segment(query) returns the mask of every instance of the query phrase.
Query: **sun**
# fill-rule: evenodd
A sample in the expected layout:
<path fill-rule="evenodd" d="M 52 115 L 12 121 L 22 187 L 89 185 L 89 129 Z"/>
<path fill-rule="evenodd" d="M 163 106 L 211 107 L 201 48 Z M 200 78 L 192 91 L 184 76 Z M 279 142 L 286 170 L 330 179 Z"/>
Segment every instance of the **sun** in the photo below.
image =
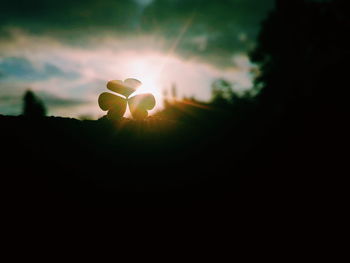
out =
<path fill-rule="evenodd" d="M 142 94 L 146 93 L 150 93 L 155 97 L 156 101 L 156 105 L 154 109 L 149 112 L 150 114 L 151 115 L 156 112 L 160 110 L 162 108 L 163 102 L 162 94 L 158 84 L 156 80 L 151 78 L 152 77 L 147 76 L 143 77 L 141 76 L 137 78 L 142 82 L 142 84 L 132 95 Z"/>
<path fill-rule="evenodd" d="M 144 93 L 152 93 L 155 97 L 159 91 L 158 86 L 155 80 L 149 77 L 145 76 L 141 76 L 137 78 L 142 82 L 142 84 L 135 93 L 135 94 Z"/>
<path fill-rule="evenodd" d="M 161 109 L 163 104 L 163 99 L 161 87 L 159 80 L 159 69 L 154 66 L 154 64 L 148 63 L 145 61 L 134 61 L 132 67 L 134 72 L 130 76 L 141 81 L 142 84 L 131 96 L 144 93 L 150 93 L 155 96 L 156 101 L 156 105 L 154 109 L 149 113 L 151 114 Z"/>

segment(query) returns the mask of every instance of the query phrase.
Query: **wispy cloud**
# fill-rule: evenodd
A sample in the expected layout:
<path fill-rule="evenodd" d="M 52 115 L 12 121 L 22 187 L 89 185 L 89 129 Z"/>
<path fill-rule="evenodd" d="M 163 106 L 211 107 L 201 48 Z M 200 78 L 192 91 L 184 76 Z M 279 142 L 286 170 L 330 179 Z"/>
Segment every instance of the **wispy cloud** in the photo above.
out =
<path fill-rule="evenodd" d="M 131 77 L 140 79 L 156 96 L 158 103 L 157 111 L 162 105 L 162 94 L 164 89 L 168 89 L 174 82 L 177 86 L 179 96 L 193 96 L 206 101 L 210 96 L 210 85 L 217 78 L 223 78 L 236 83 L 235 89 L 248 89 L 251 85 L 251 79 L 249 73 L 251 65 L 245 54 L 232 54 L 230 66 L 222 67 L 204 61 L 195 56 L 189 56 L 185 58 L 175 53 L 169 54 L 170 43 L 158 36 L 142 35 L 125 37 L 112 35 L 86 37 L 86 42 L 83 46 L 69 44 L 64 41 L 53 37 L 33 35 L 19 30 L 13 30 L 11 37 L 0 42 L 0 72 L 3 72 L 3 76 L 0 80 L 0 95 L 13 94 L 17 96 L 23 93 L 25 89 L 31 89 L 37 92 L 45 92 L 61 98 L 91 102 L 90 108 L 85 107 L 86 113 L 97 117 L 102 114 L 97 105 L 96 99 L 101 92 L 105 91 L 105 86 L 108 80 L 117 79 L 125 79 Z M 60 114 L 59 107 L 52 106 L 52 114 Z M 76 117 L 78 111 L 72 111 L 69 116 Z"/>

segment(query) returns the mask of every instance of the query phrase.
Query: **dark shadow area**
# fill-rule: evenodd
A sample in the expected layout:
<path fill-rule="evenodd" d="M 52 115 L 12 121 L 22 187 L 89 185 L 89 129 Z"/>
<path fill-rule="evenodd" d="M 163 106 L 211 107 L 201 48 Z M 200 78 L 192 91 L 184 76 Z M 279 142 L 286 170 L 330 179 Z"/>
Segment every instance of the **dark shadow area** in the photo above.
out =
<path fill-rule="evenodd" d="M 0 135 L 2 139 L 1 174 L 6 193 L 6 202 L 17 207 L 147 207 L 201 207 L 205 209 L 233 209 L 242 208 L 280 211 L 290 203 L 297 201 L 301 204 L 306 196 L 317 196 L 313 190 L 327 192 L 324 185 L 330 177 L 337 173 L 344 158 L 336 155 L 343 146 L 348 133 L 345 123 L 349 83 L 347 70 L 350 57 L 348 35 L 350 27 L 349 1 L 314 2 L 277 0 L 276 8 L 263 23 L 257 46 L 251 53 L 252 60 L 260 66 L 260 74 L 256 80 L 256 88 L 262 91 L 255 97 L 244 94 L 239 95 L 230 92 L 230 84 L 222 80 L 213 85 L 213 102 L 205 103 L 190 99 L 167 101 L 163 111 L 144 120 L 131 120 L 123 118 L 117 121 L 110 121 L 105 117 L 95 121 L 80 121 L 73 119 L 53 117 L 35 118 L 0 116 Z M 27 94 L 24 115 L 43 116 L 46 110 Z"/>

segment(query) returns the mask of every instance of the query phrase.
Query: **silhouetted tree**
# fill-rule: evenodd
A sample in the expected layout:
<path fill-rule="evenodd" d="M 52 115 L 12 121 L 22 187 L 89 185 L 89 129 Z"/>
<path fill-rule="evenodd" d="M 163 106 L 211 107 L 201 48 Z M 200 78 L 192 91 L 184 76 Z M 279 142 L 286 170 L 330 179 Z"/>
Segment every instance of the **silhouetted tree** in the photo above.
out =
<path fill-rule="evenodd" d="M 226 106 L 232 102 L 233 94 L 232 88 L 232 84 L 229 82 L 223 79 L 218 79 L 213 82 L 211 86 L 212 98 L 212 103 L 217 105 Z"/>
<path fill-rule="evenodd" d="M 344 73 L 349 56 L 350 41 L 347 36 L 350 28 L 350 22 L 349 1 L 340 0 L 330 1 L 280 0 L 276 0 L 276 8 L 263 23 L 256 48 L 251 54 L 251 60 L 260 66 L 261 74 L 257 77 L 255 82 L 256 86 L 263 87 L 260 98 L 263 105 L 274 113 L 288 112 L 288 114 L 301 116 L 313 107 L 319 110 L 329 103 L 338 104 L 340 93 L 347 83 Z M 324 81 L 325 77 L 334 80 L 333 84 L 329 81 Z"/>
<path fill-rule="evenodd" d="M 319 163 L 329 164 L 329 172 L 336 168 L 336 158 L 332 159 L 329 153 L 340 152 L 336 145 L 342 145 L 348 135 L 348 130 L 346 126 L 349 82 L 348 71 L 350 56 L 350 41 L 348 37 L 350 30 L 350 1 L 338 0 L 332 1 L 276 0 L 276 7 L 263 23 L 255 50 L 251 54 L 251 60 L 260 66 L 260 74 L 255 81 L 255 85 L 262 88 L 258 99 L 259 103 L 254 118 L 250 123 L 257 122 L 253 129 L 258 129 L 265 137 L 265 143 L 260 145 L 263 154 L 269 150 L 280 154 L 275 154 L 273 159 L 285 167 L 296 167 L 309 166 L 310 171 Z M 299 170 L 292 173 L 294 177 L 299 174 Z"/>
<path fill-rule="evenodd" d="M 29 91 L 26 92 L 23 99 L 24 103 L 23 111 L 23 115 L 30 117 L 42 117 L 46 115 L 46 109 L 43 103 L 33 92 L 29 90 Z"/>

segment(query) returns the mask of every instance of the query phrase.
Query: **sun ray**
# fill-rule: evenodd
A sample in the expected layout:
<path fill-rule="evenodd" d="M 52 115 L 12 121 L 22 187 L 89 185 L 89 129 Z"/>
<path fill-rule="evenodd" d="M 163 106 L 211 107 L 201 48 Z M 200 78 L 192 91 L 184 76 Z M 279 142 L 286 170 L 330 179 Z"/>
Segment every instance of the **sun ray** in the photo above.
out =
<path fill-rule="evenodd" d="M 175 40 L 167 53 L 163 62 L 160 68 L 159 76 L 161 74 L 162 74 L 164 68 L 168 62 L 169 58 L 173 55 L 176 49 L 182 40 L 185 34 L 188 30 L 191 24 L 192 24 L 196 14 L 194 13 L 192 13 L 186 21 L 184 25 L 181 29 L 179 33 L 179 34 Z"/>

